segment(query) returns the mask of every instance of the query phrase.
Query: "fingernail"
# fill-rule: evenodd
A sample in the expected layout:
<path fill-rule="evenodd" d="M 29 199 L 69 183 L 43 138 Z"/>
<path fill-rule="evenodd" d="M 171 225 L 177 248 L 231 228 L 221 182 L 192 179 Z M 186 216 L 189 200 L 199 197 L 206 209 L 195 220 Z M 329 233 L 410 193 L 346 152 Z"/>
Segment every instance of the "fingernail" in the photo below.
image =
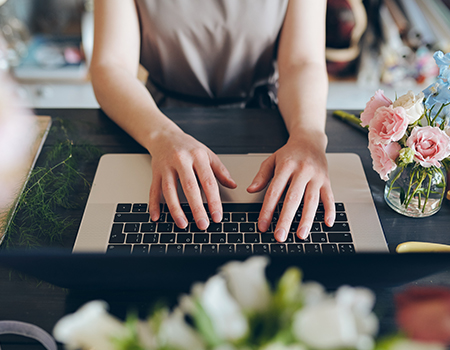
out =
<path fill-rule="evenodd" d="M 160 216 L 158 212 L 153 211 L 153 212 L 150 213 L 151 220 L 154 221 L 158 221 Z"/>
<path fill-rule="evenodd" d="M 326 220 L 326 224 L 328 227 L 332 227 L 334 224 L 335 218 L 331 216 L 329 218 L 328 216 Z"/>
<path fill-rule="evenodd" d="M 180 228 L 185 228 L 187 225 L 187 221 L 182 217 L 177 217 L 175 220 L 176 225 Z"/>
<path fill-rule="evenodd" d="M 196 224 L 197 224 L 197 226 L 200 230 L 204 230 L 208 227 L 209 223 L 205 218 L 201 218 L 203 219 L 198 220 Z"/>
<path fill-rule="evenodd" d="M 258 227 L 261 232 L 263 232 L 267 231 L 268 227 L 269 227 L 269 223 L 265 220 L 261 220 L 260 222 L 259 220 Z"/>
<path fill-rule="evenodd" d="M 284 242 L 286 240 L 287 236 L 286 232 L 283 228 L 279 228 L 275 231 L 274 235 L 277 241 L 282 242 Z"/>
<path fill-rule="evenodd" d="M 307 227 L 306 226 L 302 226 L 299 231 L 299 235 L 300 239 L 304 239 L 308 237 L 309 233 L 309 231 Z"/>
<path fill-rule="evenodd" d="M 216 211 L 211 214 L 212 221 L 217 223 L 221 221 L 222 220 L 222 216 L 220 212 Z"/>

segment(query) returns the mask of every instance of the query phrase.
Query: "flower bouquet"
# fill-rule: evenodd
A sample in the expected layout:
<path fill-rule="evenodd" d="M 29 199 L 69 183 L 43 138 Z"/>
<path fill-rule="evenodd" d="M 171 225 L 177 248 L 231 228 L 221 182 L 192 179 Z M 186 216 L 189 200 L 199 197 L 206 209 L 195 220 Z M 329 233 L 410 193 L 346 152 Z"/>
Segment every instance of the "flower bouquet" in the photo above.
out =
<path fill-rule="evenodd" d="M 83 306 L 76 313 L 63 317 L 54 328 L 54 337 L 71 348 L 114 350 L 317 350 L 321 349 L 360 350 L 444 350 L 446 341 L 450 341 L 450 332 L 445 329 L 445 317 L 450 317 L 450 310 L 443 319 L 428 314 L 427 321 L 444 321 L 442 331 L 422 341 L 400 333 L 377 339 L 378 320 L 372 309 L 375 302 L 375 294 L 369 289 L 343 286 L 332 293 L 327 292 L 322 285 L 315 282 L 301 282 L 301 270 L 292 267 L 285 272 L 273 290 L 265 276 L 265 268 L 269 261 L 267 257 L 259 256 L 242 261 L 232 261 L 223 266 L 218 274 L 213 276 L 204 283 L 198 283 L 193 286 L 191 294 L 182 296 L 177 306 L 172 310 L 161 308 L 152 313 L 145 321 L 130 317 L 124 322 L 108 314 L 105 302 L 93 301 Z M 403 309 L 402 317 L 417 313 L 410 302 Z M 406 322 L 407 329 L 413 336 L 420 323 Z M 418 339 L 423 336 L 418 332 Z"/>
<path fill-rule="evenodd" d="M 423 217 L 432 215 L 440 209 L 445 194 L 446 182 L 446 169 L 444 165 L 450 163 L 450 129 L 448 124 L 449 120 L 450 90 L 450 54 L 444 54 L 438 50 L 433 56 L 439 68 L 439 75 L 437 81 L 423 91 L 416 95 L 411 91 L 393 101 L 386 97 L 382 90 L 378 90 L 372 98 L 368 101 L 364 110 L 361 115 L 361 126 L 369 128 L 369 149 L 372 157 L 374 169 L 386 183 L 384 196 L 388 205 L 399 213 L 413 217 Z"/>

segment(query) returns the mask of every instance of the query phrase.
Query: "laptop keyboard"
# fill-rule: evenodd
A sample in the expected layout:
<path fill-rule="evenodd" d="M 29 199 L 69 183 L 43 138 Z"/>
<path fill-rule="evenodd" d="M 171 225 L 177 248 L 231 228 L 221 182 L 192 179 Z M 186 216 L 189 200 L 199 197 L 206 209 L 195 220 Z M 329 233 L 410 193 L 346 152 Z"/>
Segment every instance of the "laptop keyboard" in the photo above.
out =
<path fill-rule="evenodd" d="M 355 253 L 353 242 L 343 203 L 336 203 L 336 221 L 333 227 L 327 227 L 324 222 L 324 209 L 321 203 L 318 208 L 310 235 L 305 241 L 300 239 L 295 235 L 301 216 L 302 205 L 295 215 L 287 240 L 282 244 L 275 240 L 273 234 L 282 205 L 278 204 L 268 232 L 260 233 L 257 228 L 257 222 L 262 203 L 223 203 L 223 220 L 219 223 L 211 222 L 207 230 L 199 230 L 195 223 L 187 203 L 182 205 L 189 223 L 187 228 L 181 229 L 176 226 L 169 212 L 167 205 L 161 203 L 161 214 L 158 221 L 151 221 L 147 203 L 118 203 L 106 253 L 125 253 L 145 255 L 210 254 L 338 254 Z"/>

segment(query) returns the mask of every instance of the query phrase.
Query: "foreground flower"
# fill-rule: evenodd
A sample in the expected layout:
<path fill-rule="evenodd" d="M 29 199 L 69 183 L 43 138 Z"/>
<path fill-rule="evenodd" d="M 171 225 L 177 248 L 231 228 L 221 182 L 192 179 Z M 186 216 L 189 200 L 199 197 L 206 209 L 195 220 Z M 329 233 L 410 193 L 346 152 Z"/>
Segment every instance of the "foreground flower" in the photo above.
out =
<path fill-rule="evenodd" d="M 413 124 L 423 116 L 424 110 L 423 101 L 425 93 L 421 92 L 416 96 L 411 90 L 404 95 L 400 97 L 393 103 L 393 107 L 403 107 L 409 120 L 409 124 Z"/>
<path fill-rule="evenodd" d="M 316 349 L 328 349 L 351 348 L 360 350 L 373 348 L 374 344 L 373 338 L 378 330 L 378 322 L 376 317 L 371 311 L 374 304 L 375 297 L 371 291 L 367 289 L 344 286 L 337 290 L 335 298 L 328 297 L 321 301 L 304 307 L 294 315 L 293 326 L 293 333 L 297 339 Z"/>
<path fill-rule="evenodd" d="M 270 298 L 270 289 L 265 274 L 265 269 L 269 261 L 267 257 L 261 256 L 253 257 L 244 262 L 236 261 L 229 262 L 221 268 L 221 272 L 224 276 L 231 294 L 245 312 L 264 311 L 269 306 Z"/>
<path fill-rule="evenodd" d="M 369 141 L 378 144 L 388 144 L 392 142 L 399 141 L 403 136 L 408 126 L 409 121 L 404 108 L 400 107 L 393 108 L 392 105 L 388 107 L 381 107 L 377 109 L 374 116 L 369 125 Z"/>
<path fill-rule="evenodd" d="M 92 349 L 111 350 L 115 349 L 112 340 L 120 337 L 126 335 L 126 328 L 121 322 L 108 314 L 106 310 L 107 304 L 101 301 L 93 301 L 86 304 L 82 307 L 74 314 L 70 314 L 62 318 L 55 326 L 53 332 L 55 339 L 60 342 L 65 343 L 68 348 L 75 349 L 81 348 Z"/>
<path fill-rule="evenodd" d="M 386 181 L 389 179 L 388 175 L 397 168 L 396 160 L 402 147 L 397 143 L 391 143 L 387 145 L 379 144 L 375 144 L 370 142 L 368 147 L 370 151 L 372 159 L 373 169 L 378 172 L 381 178 Z"/>
<path fill-rule="evenodd" d="M 450 77 L 450 53 L 445 54 L 441 51 L 437 51 L 432 55 L 435 60 L 439 68 L 439 77 L 448 80 Z"/>
<path fill-rule="evenodd" d="M 368 126 L 375 114 L 375 111 L 380 107 L 387 107 L 391 105 L 392 101 L 384 95 L 384 90 L 377 90 L 374 95 L 367 103 L 365 108 L 360 117 L 361 119 L 361 126 Z"/>
<path fill-rule="evenodd" d="M 440 167 L 440 161 L 450 156 L 450 137 L 443 131 L 435 127 L 427 126 L 420 128 L 414 128 L 412 131 L 410 136 L 406 142 L 406 145 L 414 151 L 415 159 L 424 167 L 429 167 L 431 166 Z"/>

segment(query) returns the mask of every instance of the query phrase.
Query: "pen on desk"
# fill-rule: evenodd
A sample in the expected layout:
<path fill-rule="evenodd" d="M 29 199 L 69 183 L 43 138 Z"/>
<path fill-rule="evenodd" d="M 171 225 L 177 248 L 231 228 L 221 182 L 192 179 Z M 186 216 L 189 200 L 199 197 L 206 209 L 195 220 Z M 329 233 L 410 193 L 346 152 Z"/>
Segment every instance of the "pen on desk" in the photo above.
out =
<path fill-rule="evenodd" d="M 333 112 L 333 116 L 343 121 L 358 130 L 362 132 L 367 134 L 368 132 L 368 128 L 366 127 L 361 126 L 361 119 L 353 114 L 348 113 L 340 110 L 337 110 Z"/>

